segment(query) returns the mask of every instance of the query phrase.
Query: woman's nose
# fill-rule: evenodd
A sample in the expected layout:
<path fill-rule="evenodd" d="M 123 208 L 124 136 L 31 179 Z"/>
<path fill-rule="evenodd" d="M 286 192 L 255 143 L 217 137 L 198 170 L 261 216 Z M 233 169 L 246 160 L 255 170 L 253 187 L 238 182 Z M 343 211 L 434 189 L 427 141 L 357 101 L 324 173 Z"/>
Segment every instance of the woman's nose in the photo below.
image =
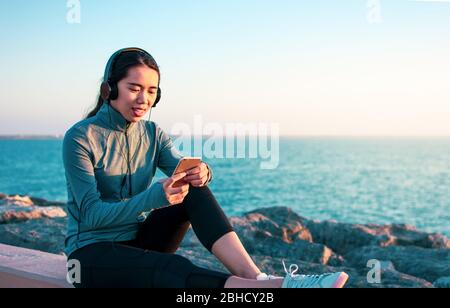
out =
<path fill-rule="evenodd" d="M 145 91 L 141 91 L 141 92 L 138 97 L 138 102 L 141 103 L 147 103 L 149 100 L 149 94 Z"/>

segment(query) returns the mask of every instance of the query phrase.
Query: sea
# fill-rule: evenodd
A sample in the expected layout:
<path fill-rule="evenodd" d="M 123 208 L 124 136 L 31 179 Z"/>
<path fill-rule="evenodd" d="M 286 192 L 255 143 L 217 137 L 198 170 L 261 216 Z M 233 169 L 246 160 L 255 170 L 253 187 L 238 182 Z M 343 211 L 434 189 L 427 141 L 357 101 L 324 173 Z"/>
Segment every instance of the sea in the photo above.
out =
<path fill-rule="evenodd" d="M 378 224 L 401 223 L 412 225 L 424 231 L 442 233 L 450 237 L 450 138 L 438 138 L 324 137 L 280 137 L 278 145 L 270 155 L 276 155 L 276 165 L 271 168 L 262 168 L 263 162 L 268 160 L 267 156 L 227 155 L 203 158 L 213 169 L 214 179 L 210 187 L 225 213 L 230 216 L 239 215 L 258 208 L 285 206 L 292 208 L 300 215 L 311 219 L 326 220 L 353 223 L 374 223 Z M 0 192 L 8 194 L 22 194 L 57 201 L 66 201 L 67 195 L 62 155 L 62 139 L 0 139 Z M 166 176 L 159 171 L 155 180 Z"/>

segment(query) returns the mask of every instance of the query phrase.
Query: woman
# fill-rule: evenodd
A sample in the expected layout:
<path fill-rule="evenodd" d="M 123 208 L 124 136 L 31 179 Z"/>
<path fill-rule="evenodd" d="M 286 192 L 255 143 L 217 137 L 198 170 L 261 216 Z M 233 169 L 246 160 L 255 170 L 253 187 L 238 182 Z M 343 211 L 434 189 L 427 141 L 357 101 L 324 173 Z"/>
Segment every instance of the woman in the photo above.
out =
<path fill-rule="evenodd" d="M 142 120 L 145 114 L 159 102 L 161 96 L 160 83 L 160 71 L 156 62 L 146 51 L 138 48 L 128 48 L 117 51 L 108 61 L 97 105 L 84 120 L 80 121 L 67 131 L 63 145 L 63 158 L 67 183 L 69 220 L 65 245 L 68 258 L 78 260 L 81 265 L 81 283 L 73 283 L 77 287 L 184 287 L 194 288 L 207 287 L 222 288 L 251 287 L 300 287 L 305 285 L 342 287 L 346 274 L 340 273 L 318 276 L 303 276 L 290 272 L 285 278 L 268 276 L 260 271 L 246 251 L 207 185 L 213 179 L 210 167 L 204 163 L 184 173 L 171 176 L 181 156 L 175 148 L 169 136 L 154 122 Z M 175 254 L 190 224 L 203 245 L 221 261 L 231 274 L 223 273 L 198 267 L 185 258 Z M 157 167 L 170 177 L 152 184 L 151 183 Z M 173 183 L 182 179 L 185 185 L 174 188 Z"/>

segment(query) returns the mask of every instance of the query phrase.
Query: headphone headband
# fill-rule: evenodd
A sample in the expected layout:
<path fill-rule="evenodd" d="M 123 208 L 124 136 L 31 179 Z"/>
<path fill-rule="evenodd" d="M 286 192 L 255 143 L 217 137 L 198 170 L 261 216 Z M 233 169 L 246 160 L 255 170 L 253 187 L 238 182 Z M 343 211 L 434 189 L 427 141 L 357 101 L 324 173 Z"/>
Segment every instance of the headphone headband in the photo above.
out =
<path fill-rule="evenodd" d="M 108 61 L 105 69 L 103 81 L 108 82 L 112 72 L 112 68 L 115 62 L 120 55 L 127 52 L 133 52 L 133 51 L 137 52 L 141 52 L 143 53 L 152 59 L 154 58 L 146 51 L 140 48 L 134 47 L 130 47 L 128 48 L 124 48 L 117 51 L 112 55 Z"/>

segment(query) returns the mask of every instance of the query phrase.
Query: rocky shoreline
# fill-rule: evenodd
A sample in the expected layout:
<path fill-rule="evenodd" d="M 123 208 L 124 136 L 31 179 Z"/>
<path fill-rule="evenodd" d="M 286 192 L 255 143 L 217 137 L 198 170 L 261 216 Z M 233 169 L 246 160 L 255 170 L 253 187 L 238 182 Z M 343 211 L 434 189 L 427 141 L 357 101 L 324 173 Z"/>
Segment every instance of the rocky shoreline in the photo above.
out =
<path fill-rule="evenodd" d="M 250 254 L 261 269 L 270 274 L 284 275 L 282 260 L 288 265 L 294 263 L 299 265 L 299 273 L 311 274 L 335 271 L 346 271 L 350 277 L 346 287 L 390 288 L 409 287 L 418 288 L 441 287 L 450 287 L 450 240 L 442 234 L 422 232 L 411 226 L 399 224 L 386 225 L 341 223 L 334 221 L 317 221 L 302 217 L 287 207 L 274 207 L 254 210 L 241 217 L 230 217 L 230 221 Z M 65 204 L 26 196 L 10 196 L 0 193 L 0 242 L 6 244 L 61 254 L 63 249 L 67 217 Z M 196 264 L 204 267 L 225 271 L 225 269 L 199 242 L 191 228 L 177 253 L 187 257 Z M 368 266 L 369 260 L 377 260 L 380 268 L 380 283 L 369 283 L 367 277 L 373 277 L 373 265 Z"/>

